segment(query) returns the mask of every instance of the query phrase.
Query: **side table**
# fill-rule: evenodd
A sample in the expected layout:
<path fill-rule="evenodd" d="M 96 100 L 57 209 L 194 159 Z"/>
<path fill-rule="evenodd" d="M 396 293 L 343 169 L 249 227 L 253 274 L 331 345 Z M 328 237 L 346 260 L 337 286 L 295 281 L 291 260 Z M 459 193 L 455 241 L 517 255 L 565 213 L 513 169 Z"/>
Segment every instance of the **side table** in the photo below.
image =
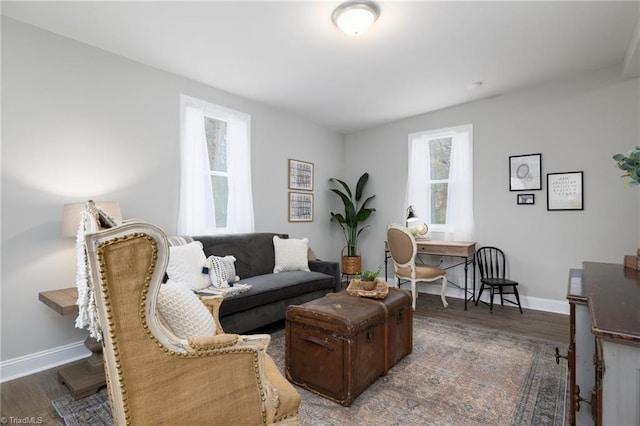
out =
<path fill-rule="evenodd" d="M 59 382 L 66 385 L 72 395 L 76 400 L 90 395 L 96 392 L 102 387 L 106 385 L 102 349 L 102 344 L 95 339 L 89 336 L 84 343 L 87 348 L 91 351 L 91 356 L 78 362 L 65 367 L 60 368 L 57 373 Z M 77 298 L 77 289 L 74 287 L 65 289 L 41 292 L 39 294 L 39 300 L 57 312 L 62 315 L 73 315 L 78 313 Z"/>

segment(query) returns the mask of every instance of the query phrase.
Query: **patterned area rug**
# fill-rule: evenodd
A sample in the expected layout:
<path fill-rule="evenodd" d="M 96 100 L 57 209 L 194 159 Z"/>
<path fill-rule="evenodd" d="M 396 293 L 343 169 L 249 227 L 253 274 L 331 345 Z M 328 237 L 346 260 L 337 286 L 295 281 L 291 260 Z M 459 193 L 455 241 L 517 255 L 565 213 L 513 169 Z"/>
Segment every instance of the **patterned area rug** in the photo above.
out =
<path fill-rule="evenodd" d="M 351 407 L 345 407 L 297 387 L 302 397 L 300 416 L 302 425 L 340 426 L 345 425 L 515 425 L 563 425 L 565 414 L 566 380 L 566 363 L 556 364 L 553 352 L 557 344 L 434 319 L 414 316 L 414 351 L 393 367 L 386 376 L 380 378 L 356 399 Z M 106 392 L 102 390 L 96 395 L 76 401 L 69 395 L 51 402 L 67 425 L 112 425 Z M 284 372 L 284 330 L 273 333 L 269 351 L 280 368 Z"/>

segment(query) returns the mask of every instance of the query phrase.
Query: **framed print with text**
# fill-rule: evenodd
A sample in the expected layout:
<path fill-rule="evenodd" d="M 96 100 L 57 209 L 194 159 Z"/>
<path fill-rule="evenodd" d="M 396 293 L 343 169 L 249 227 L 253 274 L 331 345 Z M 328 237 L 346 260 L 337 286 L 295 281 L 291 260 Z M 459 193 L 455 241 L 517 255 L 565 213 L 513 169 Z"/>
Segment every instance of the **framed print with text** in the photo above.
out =
<path fill-rule="evenodd" d="M 289 192 L 288 213 L 289 211 L 289 222 L 313 222 L 313 194 L 300 192 Z"/>
<path fill-rule="evenodd" d="M 289 159 L 288 176 L 288 188 L 292 190 L 296 190 L 313 191 L 313 177 L 314 167 L 313 163 L 306 162 L 292 159 Z"/>
<path fill-rule="evenodd" d="M 510 191 L 515 191 L 538 190 L 542 189 L 541 168 L 541 154 L 530 154 L 526 155 L 509 156 Z"/>
<path fill-rule="evenodd" d="M 583 199 L 583 171 L 577 171 L 575 172 L 547 173 L 547 210 L 584 210 Z"/>

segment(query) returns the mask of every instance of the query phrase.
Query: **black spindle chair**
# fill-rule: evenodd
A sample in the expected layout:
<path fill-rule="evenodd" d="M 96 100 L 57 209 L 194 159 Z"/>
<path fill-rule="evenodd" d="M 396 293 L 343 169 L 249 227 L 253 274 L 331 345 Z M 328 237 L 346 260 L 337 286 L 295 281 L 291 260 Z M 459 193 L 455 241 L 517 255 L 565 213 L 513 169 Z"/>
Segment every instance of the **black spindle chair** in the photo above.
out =
<path fill-rule="evenodd" d="M 490 288 L 490 312 L 493 313 L 493 300 L 496 289 L 498 289 L 500 296 L 501 305 L 504 305 L 504 301 L 517 305 L 521 314 L 523 313 L 517 288 L 519 283 L 506 278 L 506 260 L 503 251 L 495 247 L 483 247 L 477 250 L 476 256 L 476 260 L 481 277 L 481 287 L 475 304 L 477 306 L 485 286 Z M 504 299 L 504 294 L 513 294 L 516 300 Z M 511 291 L 507 291 L 510 287 Z"/>

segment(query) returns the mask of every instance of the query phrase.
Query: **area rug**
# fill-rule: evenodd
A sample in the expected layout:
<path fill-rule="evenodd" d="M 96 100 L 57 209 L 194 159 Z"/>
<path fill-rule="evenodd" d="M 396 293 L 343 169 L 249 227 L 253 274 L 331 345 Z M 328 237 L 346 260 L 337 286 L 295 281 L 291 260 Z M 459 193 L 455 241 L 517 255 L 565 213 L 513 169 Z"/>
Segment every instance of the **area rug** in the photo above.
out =
<path fill-rule="evenodd" d="M 445 321 L 414 316 L 414 351 L 393 367 L 386 376 L 380 378 L 358 397 L 350 407 L 344 407 L 298 387 L 302 398 L 300 414 L 301 425 L 341 426 L 346 425 L 479 425 L 563 425 L 565 416 L 566 380 L 566 363 L 556 364 L 553 343 Z M 102 390 L 96 395 L 76 401 L 69 394 L 51 402 L 68 426 L 111 425 L 111 421 L 106 391 Z M 284 330 L 272 333 L 272 342 L 268 351 L 284 372 Z"/>

